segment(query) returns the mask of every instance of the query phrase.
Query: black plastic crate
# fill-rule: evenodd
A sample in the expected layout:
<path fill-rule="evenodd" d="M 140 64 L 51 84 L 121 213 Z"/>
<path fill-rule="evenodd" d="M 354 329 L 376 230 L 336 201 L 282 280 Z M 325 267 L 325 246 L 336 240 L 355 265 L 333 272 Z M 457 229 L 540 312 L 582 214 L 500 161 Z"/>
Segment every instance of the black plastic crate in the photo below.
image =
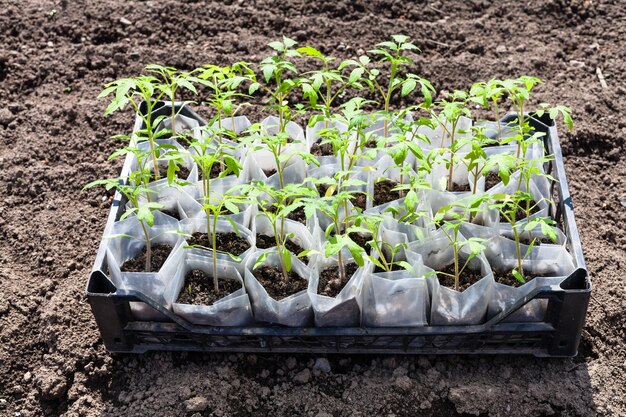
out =
<path fill-rule="evenodd" d="M 217 327 L 193 325 L 140 293 L 116 288 L 104 273 L 105 243 L 101 245 L 87 284 L 86 293 L 106 348 L 110 352 L 142 353 L 151 350 L 233 352 L 418 354 L 531 354 L 537 356 L 559 357 L 576 355 L 591 292 L 591 283 L 585 264 L 580 240 L 574 217 L 573 206 L 567 183 L 561 150 L 555 125 L 548 117 L 530 119 L 536 131 L 545 132 L 544 141 L 547 152 L 555 158 L 545 168 L 557 181 L 552 183 L 551 192 L 557 208 L 552 215 L 567 236 L 567 246 L 574 259 L 577 269 L 559 285 L 540 287 L 484 324 L 471 326 L 383 327 L 292 328 L 279 326 Z M 548 299 L 547 313 L 544 322 L 524 323 L 504 323 L 504 319 L 527 303 L 536 299 Z M 136 321 L 131 313 L 130 302 L 144 303 L 163 315 L 162 321 Z M 105 236 L 115 221 L 122 215 L 125 202 L 120 194 L 116 192 L 105 230 Z M 183 107 L 179 114 L 203 120 L 189 108 Z M 130 171 L 130 155 L 123 166 L 122 177 Z"/>

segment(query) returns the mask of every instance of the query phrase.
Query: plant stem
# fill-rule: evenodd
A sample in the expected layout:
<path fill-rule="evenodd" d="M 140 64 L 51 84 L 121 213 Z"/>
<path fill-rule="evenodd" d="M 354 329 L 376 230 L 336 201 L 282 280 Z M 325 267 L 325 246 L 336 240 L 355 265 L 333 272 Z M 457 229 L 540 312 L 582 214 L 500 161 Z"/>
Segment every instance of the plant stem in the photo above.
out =
<path fill-rule="evenodd" d="M 213 216 L 213 234 L 212 238 L 213 254 L 213 280 L 214 290 L 216 294 L 219 292 L 218 276 L 217 269 L 217 233 L 216 233 L 218 213 L 216 212 Z"/>
<path fill-rule="evenodd" d="M 140 224 L 142 228 L 145 238 L 146 245 L 146 249 L 145 270 L 147 272 L 151 272 L 151 242 L 148 231 L 145 224 L 143 220 L 139 220 Z"/>
<path fill-rule="evenodd" d="M 460 286 L 459 284 L 460 280 L 459 273 L 459 251 L 456 244 L 454 244 L 454 258 L 455 278 L 455 291 L 459 291 Z"/>

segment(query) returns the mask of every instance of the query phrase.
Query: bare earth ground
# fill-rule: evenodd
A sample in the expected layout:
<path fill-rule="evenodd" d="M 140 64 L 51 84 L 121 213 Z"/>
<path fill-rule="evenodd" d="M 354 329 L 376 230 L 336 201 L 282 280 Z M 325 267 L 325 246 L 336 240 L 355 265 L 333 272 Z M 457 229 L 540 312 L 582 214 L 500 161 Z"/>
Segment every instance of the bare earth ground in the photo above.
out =
<path fill-rule="evenodd" d="M 622 282 L 626 263 L 624 225 L 626 213 L 618 198 L 626 192 L 625 120 L 626 102 L 626 8 L 621 0 L 486 1 L 459 2 L 436 0 L 417 4 L 393 0 L 364 2 L 314 2 L 299 0 L 211 3 L 158 1 L 2 1 L 0 5 L 0 315 L 0 416 L 59 416 L 298 415 L 315 416 L 514 415 L 611 416 L 626 415 L 626 296 Z M 561 134 L 576 212 L 594 288 L 579 358 L 548 361 L 525 357 L 329 357 L 330 373 L 316 369 L 311 356 L 198 355 L 167 353 L 112 357 L 104 351 L 83 290 L 109 209 L 103 191 L 78 194 L 84 182 L 118 174 L 122 161 L 105 162 L 116 144 L 108 137 L 131 129 L 131 113 L 103 119 L 104 102 L 95 99 L 104 82 L 138 73 L 146 63 L 164 63 L 188 69 L 209 62 L 224 64 L 236 59 L 256 60 L 268 51 L 263 45 L 285 33 L 341 57 L 352 57 L 394 33 L 410 34 L 422 48 L 417 68 L 439 88 L 468 87 L 473 81 L 531 73 L 545 80 L 536 100 L 571 105 L 578 125 L 573 132 Z M 609 87 L 603 89 L 595 72 L 600 67 Z"/>

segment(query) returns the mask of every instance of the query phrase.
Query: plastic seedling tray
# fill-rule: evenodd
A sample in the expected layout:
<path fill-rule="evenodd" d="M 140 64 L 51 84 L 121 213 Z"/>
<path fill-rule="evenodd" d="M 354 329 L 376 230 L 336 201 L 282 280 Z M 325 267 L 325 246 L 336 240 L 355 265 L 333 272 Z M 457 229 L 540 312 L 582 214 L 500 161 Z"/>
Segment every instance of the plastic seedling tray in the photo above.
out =
<path fill-rule="evenodd" d="M 258 324 L 242 327 L 224 327 L 193 325 L 141 292 L 117 288 L 105 273 L 106 244 L 104 238 L 87 282 L 86 294 L 106 348 L 110 352 L 141 353 L 152 350 L 224 352 L 251 352 L 421 354 L 530 354 L 542 357 L 564 357 L 576 355 L 591 292 L 591 283 L 585 264 L 567 181 L 556 128 L 549 118 L 532 118 L 531 123 L 537 131 L 545 133 L 544 142 L 546 152 L 555 158 L 544 167 L 557 181 L 551 183 L 550 192 L 556 208 L 555 213 L 548 213 L 558 222 L 566 237 L 566 247 L 572 256 L 575 266 L 574 271 L 558 285 L 537 286 L 525 296 L 481 325 L 459 325 L 412 327 L 291 327 Z M 534 300 L 547 300 L 546 314 L 541 322 L 515 322 L 512 314 Z M 118 192 L 114 199 L 103 236 L 108 235 L 114 223 L 122 215 L 126 202 Z M 151 311 L 156 320 L 138 320 L 131 310 L 131 305 Z M 197 120 L 203 125 L 203 120 L 189 108 L 183 107 L 179 114 Z M 122 178 L 132 169 L 130 154 L 123 167 Z M 134 129 L 141 127 L 138 121 Z"/>

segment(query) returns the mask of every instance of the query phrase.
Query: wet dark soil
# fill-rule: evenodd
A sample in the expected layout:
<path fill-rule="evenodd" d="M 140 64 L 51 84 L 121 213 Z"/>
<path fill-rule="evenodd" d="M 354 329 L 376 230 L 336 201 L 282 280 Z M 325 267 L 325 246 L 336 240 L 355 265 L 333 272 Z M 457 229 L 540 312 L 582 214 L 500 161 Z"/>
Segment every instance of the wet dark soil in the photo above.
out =
<path fill-rule="evenodd" d="M 285 282 L 281 269 L 272 266 L 262 265 L 253 272 L 255 276 L 263 286 L 271 297 L 277 300 L 280 300 L 294 294 L 307 289 L 308 282 L 300 277 L 292 270 L 289 274 L 289 280 Z"/>
<path fill-rule="evenodd" d="M 178 211 L 170 210 L 160 210 L 162 213 L 174 218 L 178 220 L 181 220 L 181 217 Z"/>
<path fill-rule="evenodd" d="M 526 212 L 524 209 L 529 203 L 530 209 L 530 215 L 534 214 L 540 211 L 540 207 L 536 203 L 534 200 L 529 202 L 522 202 L 518 208 L 515 216 L 515 220 L 518 221 L 526 218 Z M 501 213 L 500 218 L 501 222 L 507 223 L 506 219 Z"/>
<path fill-rule="evenodd" d="M 218 278 L 218 283 L 219 291 L 215 293 L 213 281 L 213 278 L 209 276 L 200 270 L 190 270 L 185 277 L 185 282 L 178 296 L 177 303 L 197 305 L 211 305 L 215 302 L 236 291 L 242 288 L 242 284 L 235 280 L 223 278 Z"/>
<path fill-rule="evenodd" d="M 216 246 L 219 251 L 229 253 L 233 255 L 240 255 L 251 247 L 247 240 L 233 232 L 229 232 L 227 233 L 217 233 L 216 240 Z M 195 232 L 192 237 L 187 239 L 188 245 L 200 245 L 207 249 L 211 249 L 213 246 L 211 241 L 209 238 L 207 233 Z"/>
<path fill-rule="evenodd" d="M 179 170 L 176 173 L 176 177 L 180 180 L 187 180 L 190 174 L 190 170 L 187 167 L 183 166 L 179 166 Z M 159 165 L 159 174 L 161 178 L 167 178 L 167 166 L 165 165 L 166 166 Z"/>
<path fill-rule="evenodd" d="M 320 156 L 334 156 L 332 144 L 330 143 L 320 144 L 321 140 L 316 142 L 311 146 L 310 150 L 311 154 L 312 154 L 319 157 Z"/>
<path fill-rule="evenodd" d="M 374 188 L 374 206 L 376 206 L 391 202 L 400 198 L 400 192 L 393 190 L 398 184 L 397 182 L 390 180 L 386 179 L 375 183 Z"/>
<path fill-rule="evenodd" d="M 459 281 L 459 286 L 458 291 L 462 292 L 463 291 L 468 288 L 475 283 L 479 281 L 482 277 L 479 271 L 474 271 L 468 268 L 464 268 L 466 269 L 460 274 Z M 449 275 L 436 274 L 440 284 L 449 288 L 455 289 L 455 275 L 454 264 L 450 264 L 440 271 L 438 271 Z"/>
<path fill-rule="evenodd" d="M 270 236 L 262 234 L 256 234 L 256 247 L 259 249 L 267 249 L 271 248 L 276 247 L 276 241 L 274 236 Z M 285 243 L 285 246 L 290 252 L 296 256 L 305 250 L 290 239 Z M 303 263 L 308 264 L 308 257 L 304 256 L 304 257 L 299 258 Z"/>
<path fill-rule="evenodd" d="M 525 283 L 530 281 L 536 277 L 527 275 L 523 277 L 526 282 L 522 282 L 516 278 L 510 273 L 505 274 L 495 274 L 494 278 L 496 282 L 506 285 L 514 287 L 519 287 Z"/>
<path fill-rule="evenodd" d="M 333 266 L 324 270 L 320 273 L 318 287 L 318 294 L 330 297 L 334 297 L 339 294 L 346 284 L 357 270 L 358 269 L 358 265 L 354 263 L 345 264 L 345 280 L 340 280 L 339 267 L 337 266 Z"/>
<path fill-rule="evenodd" d="M 457 192 L 470 192 L 471 190 L 469 183 L 461 185 L 454 182 L 452 182 L 452 189 L 448 191 Z"/>
<path fill-rule="evenodd" d="M 500 177 L 496 172 L 491 171 L 486 175 L 485 180 L 485 190 L 489 190 L 502 181 Z"/>
<path fill-rule="evenodd" d="M 165 244 L 151 245 L 151 271 L 145 271 L 146 255 L 146 248 L 145 245 L 140 255 L 123 263 L 121 267 L 121 272 L 157 272 L 161 267 L 171 252 L 173 247 Z"/>
<path fill-rule="evenodd" d="M 265 176 L 269 178 L 271 176 L 277 173 L 277 170 L 275 169 L 271 169 L 267 170 L 263 170 L 263 172 L 265 175 Z"/>

